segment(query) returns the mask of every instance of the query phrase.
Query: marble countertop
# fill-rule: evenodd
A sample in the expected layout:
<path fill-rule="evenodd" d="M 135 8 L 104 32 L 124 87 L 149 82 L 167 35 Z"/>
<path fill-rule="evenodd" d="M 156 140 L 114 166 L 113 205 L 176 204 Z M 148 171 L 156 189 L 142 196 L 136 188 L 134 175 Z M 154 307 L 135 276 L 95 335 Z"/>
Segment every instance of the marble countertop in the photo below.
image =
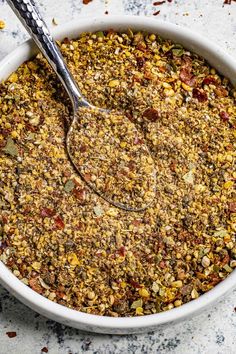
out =
<path fill-rule="evenodd" d="M 42 353 L 42 348 L 50 354 L 79 354 L 84 352 L 98 354 L 138 353 L 183 354 L 203 354 L 207 353 L 222 354 L 235 354 L 236 336 L 236 290 L 227 295 L 218 305 L 207 310 L 202 314 L 194 318 L 173 326 L 151 333 L 140 335 L 121 336 L 99 335 L 83 332 L 58 324 L 39 315 L 26 307 L 10 295 L 7 291 L 0 287 L 0 354 L 27 354 Z M 81 0 L 36 0 L 49 26 L 53 27 L 52 19 L 56 18 L 59 24 L 81 17 L 99 15 L 105 16 L 123 14 L 129 14 L 153 16 L 156 11 L 161 10 L 156 18 L 189 27 L 214 41 L 232 55 L 236 55 L 236 2 L 232 1 L 231 5 L 223 5 L 224 0 L 174 0 L 159 6 L 153 6 L 153 0 L 94 0 L 87 5 L 83 5 Z M 5 0 L 0 0 L 0 19 L 6 23 L 5 29 L 0 31 L 0 59 L 29 37 L 26 33 L 8 6 Z M 10 339 L 5 332 L 16 332 L 16 337 Z M 104 15 L 107 10 L 108 15 Z"/>

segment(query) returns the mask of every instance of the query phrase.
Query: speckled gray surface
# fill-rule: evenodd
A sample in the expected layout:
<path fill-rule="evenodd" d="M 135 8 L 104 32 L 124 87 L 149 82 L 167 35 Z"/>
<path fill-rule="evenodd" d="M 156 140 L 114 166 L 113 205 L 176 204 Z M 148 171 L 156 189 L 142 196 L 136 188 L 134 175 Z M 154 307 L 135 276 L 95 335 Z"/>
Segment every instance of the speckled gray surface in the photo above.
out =
<path fill-rule="evenodd" d="M 236 291 L 228 295 L 216 306 L 206 311 L 201 315 L 192 319 L 159 331 L 143 335 L 120 336 L 100 335 L 85 333 L 60 325 L 37 314 L 20 303 L 0 287 L 0 354 L 28 354 L 41 353 L 41 349 L 47 347 L 50 354 L 73 354 L 86 352 L 95 354 L 122 353 L 144 353 L 203 354 L 207 353 L 222 354 L 235 354 L 236 334 Z M 157 18 L 190 27 L 218 43 L 232 55 L 236 55 L 236 2 L 222 7 L 224 0 L 178 0 L 156 7 L 152 5 L 154 1 L 150 0 L 95 0 L 88 5 L 82 5 L 82 0 L 42 0 L 38 2 L 49 26 L 53 27 L 52 22 L 53 17 L 57 18 L 59 24 L 83 16 L 103 15 L 107 10 L 109 15 L 126 14 L 152 15 L 156 11 L 160 9 L 160 13 Z M 0 59 L 26 39 L 27 35 L 4 0 L 0 0 L 0 18 L 6 22 L 6 28 L 0 32 Z M 15 331 L 17 336 L 11 339 L 5 334 L 9 331 Z"/>

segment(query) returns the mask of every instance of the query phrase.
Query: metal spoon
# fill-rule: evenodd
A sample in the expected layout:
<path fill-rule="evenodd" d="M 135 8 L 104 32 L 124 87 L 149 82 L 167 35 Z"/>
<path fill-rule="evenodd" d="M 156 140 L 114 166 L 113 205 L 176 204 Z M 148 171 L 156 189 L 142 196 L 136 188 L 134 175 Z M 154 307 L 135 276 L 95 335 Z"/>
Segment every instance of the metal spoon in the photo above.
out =
<path fill-rule="evenodd" d="M 66 138 L 67 152 L 72 163 L 81 176 L 96 193 L 112 204 L 123 209 L 133 211 L 139 211 L 148 207 L 154 199 L 155 193 L 155 166 L 148 149 L 134 124 L 124 115 L 95 107 L 88 102 L 82 95 L 72 75 L 67 68 L 60 51 L 52 37 L 33 0 L 6 0 L 9 4 L 55 72 L 61 81 L 71 100 L 73 109 L 73 117 Z M 80 143 L 84 138 L 89 143 L 84 148 Z"/>

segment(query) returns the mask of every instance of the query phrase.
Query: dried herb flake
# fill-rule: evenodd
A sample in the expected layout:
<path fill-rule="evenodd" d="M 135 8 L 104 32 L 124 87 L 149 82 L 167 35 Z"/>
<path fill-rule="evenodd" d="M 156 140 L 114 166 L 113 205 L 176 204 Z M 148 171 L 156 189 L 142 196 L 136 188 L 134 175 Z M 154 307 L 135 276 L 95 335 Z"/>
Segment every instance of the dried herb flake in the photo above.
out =
<path fill-rule="evenodd" d="M 3 147 L 3 151 L 13 157 L 18 156 L 18 149 L 14 142 L 12 138 L 8 138 L 7 141 L 7 142 L 4 148 Z"/>
<path fill-rule="evenodd" d="M 64 190 L 68 193 L 69 193 L 74 189 L 75 185 L 76 184 L 72 181 L 74 180 L 68 180 L 65 185 L 64 188 Z"/>

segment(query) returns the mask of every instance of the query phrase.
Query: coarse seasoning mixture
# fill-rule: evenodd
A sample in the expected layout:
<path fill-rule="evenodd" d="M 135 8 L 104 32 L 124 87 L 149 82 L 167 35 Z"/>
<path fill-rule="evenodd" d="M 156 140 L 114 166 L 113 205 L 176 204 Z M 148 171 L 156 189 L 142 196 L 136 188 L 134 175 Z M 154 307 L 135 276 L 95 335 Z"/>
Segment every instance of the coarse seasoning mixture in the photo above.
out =
<path fill-rule="evenodd" d="M 0 86 L 0 148 L 1 158 L 0 177 L 1 229 L 0 258 L 13 272 L 22 281 L 40 294 L 65 306 L 89 313 L 112 316 L 126 316 L 145 315 L 167 310 L 197 298 L 228 276 L 236 265 L 236 246 L 235 242 L 236 220 L 235 180 L 236 94 L 226 78 L 222 77 L 201 58 L 177 45 L 154 34 L 134 33 L 130 30 L 126 33 L 107 32 L 85 33 L 77 40 L 64 40 L 60 47 L 85 97 L 97 107 L 119 110 L 128 116 L 142 133 L 155 161 L 157 173 L 156 198 L 152 206 L 142 212 L 128 212 L 114 207 L 92 192 L 75 171 L 67 156 L 65 146 L 65 122 L 69 120 L 71 110 L 67 97 L 54 74 L 40 55 L 24 64 Z"/>
<path fill-rule="evenodd" d="M 91 187 L 108 201 L 115 205 L 129 210 L 138 211 L 142 210 L 151 204 L 155 196 L 156 174 L 154 161 L 146 145 L 142 135 L 136 128 L 134 123 L 124 115 L 113 111 L 103 111 L 94 107 L 81 107 L 78 111 L 76 115 L 67 137 L 67 149 L 76 169 Z"/>

